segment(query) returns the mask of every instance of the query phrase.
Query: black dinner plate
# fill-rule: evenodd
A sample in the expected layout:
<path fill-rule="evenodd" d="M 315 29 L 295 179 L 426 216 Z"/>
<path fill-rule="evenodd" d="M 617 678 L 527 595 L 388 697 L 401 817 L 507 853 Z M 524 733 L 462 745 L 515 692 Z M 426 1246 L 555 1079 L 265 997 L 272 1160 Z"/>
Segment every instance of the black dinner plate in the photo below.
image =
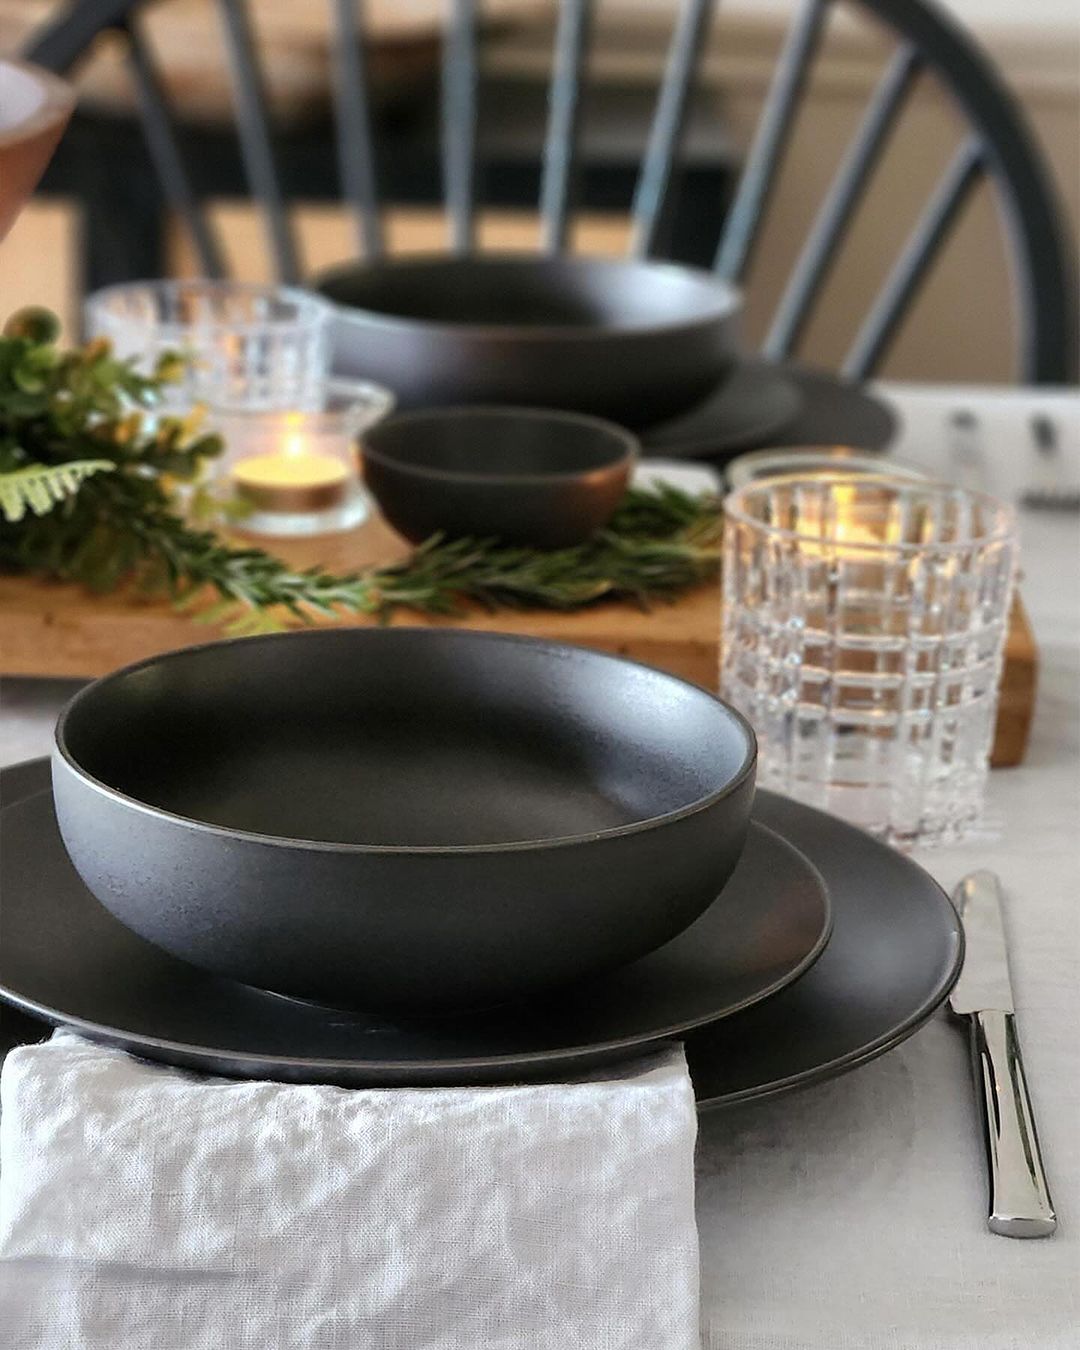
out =
<path fill-rule="evenodd" d="M 943 1003 L 960 973 L 964 947 L 962 926 L 944 890 L 915 862 L 844 821 L 771 792 L 758 791 L 752 816 L 797 846 L 818 868 L 828 887 L 834 915 L 833 933 L 822 957 L 801 979 L 764 1004 L 687 1036 L 685 1047 L 700 1109 L 774 1095 L 836 1076 L 857 1067 L 894 1048 L 922 1026 Z"/>
<path fill-rule="evenodd" d="M 753 816 L 793 842 L 815 863 L 829 890 L 833 930 L 824 952 L 801 978 L 765 1002 L 691 1034 L 685 1040 L 699 1106 L 714 1107 L 782 1093 L 847 1072 L 888 1051 L 919 1029 L 943 1003 L 958 976 L 963 956 L 962 928 L 945 893 L 912 861 L 839 820 L 768 791 L 757 792 Z M 0 771 L 0 801 L 6 806 L 48 787 L 49 763 L 40 759 Z M 13 1008 L 4 1008 L 6 1043 L 32 1038 L 32 1023 Z M 231 986 L 266 1007 L 265 996 Z"/>
<path fill-rule="evenodd" d="M 140 939 L 99 905 L 76 874 L 60 840 L 50 793 L 45 790 L 0 811 L 4 934 L 0 955 L 0 996 L 22 1009 L 143 1055 L 200 1070 L 233 1076 L 344 1084 L 473 1083 L 547 1077 L 623 1058 L 649 1043 L 674 1037 L 768 997 L 808 969 L 826 944 L 830 922 L 827 890 L 814 868 L 792 847 L 762 825 L 752 826 L 742 857 L 719 902 L 672 942 L 610 974 L 500 1008 L 428 1021 L 398 1021 L 282 997 L 200 971 Z"/>
<path fill-rule="evenodd" d="M 888 407 L 861 383 L 793 363 L 775 364 L 759 358 L 744 361 L 708 398 L 676 417 L 640 432 L 644 454 L 704 461 L 721 467 L 736 454 L 759 448 L 796 445 L 843 445 L 868 452 L 885 450 L 895 431 L 895 419 Z"/>
<path fill-rule="evenodd" d="M 720 462 L 735 453 L 772 443 L 772 438 L 796 419 L 803 405 L 803 398 L 795 382 L 780 367 L 761 361 L 748 361 L 739 365 L 718 387 L 715 392 L 689 410 L 665 422 L 652 425 L 640 433 L 644 454 Z"/>
<path fill-rule="evenodd" d="M 781 365 L 784 374 L 796 384 L 802 401 L 799 413 L 772 439 L 775 445 L 843 445 L 853 449 L 871 452 L 885 450 L 893 438 L 897 424 L 896 417 L 888 405 L 863 383 L 826 371 L 793 363 Z"/>

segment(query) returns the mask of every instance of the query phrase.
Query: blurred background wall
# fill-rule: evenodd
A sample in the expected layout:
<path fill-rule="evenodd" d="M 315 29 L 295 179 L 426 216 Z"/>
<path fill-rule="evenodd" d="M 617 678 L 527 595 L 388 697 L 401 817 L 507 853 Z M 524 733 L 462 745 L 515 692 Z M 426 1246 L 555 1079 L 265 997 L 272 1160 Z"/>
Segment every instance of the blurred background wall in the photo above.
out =
<path fill-rule="evenodd" d="M 58 308 L 72 328 L 87 271 L 83 201 L 100 189 L 93 180 L 142 173 L 137 157 L 128 153 L 130 89 L 106 42 L 79 81 L 95 136 L 75 167 L 61 165 L 8 239 L 0 272 L 0 310 L 31 300 Z M 890 43 L 851 6 L 836 6 L 749 281 L 748 337 L 760 335 L 807 224 L 871 91 Z M 600 0 L 584 132 L 589 207 L 576 243 L 588 251 L 618 251 L 625 241 L 625 210 L 671 28 L 674 0 Z M 756 118 L 791 6 L 789 0 L 727 0 L 717 8 L 688 139 L 679 253 L 705 259 L 714 245 L 717 220 Z M 988 191 L 973 200 L 889 362 L 886 374 L 911 379 L 991 381 L 1011 378 L 1010 289 L 1001 246 L 1001 224 Z M 482 111 L 483 191 L 496 206 L 483 219 L 481 237 L 489 247 L 528 248 L 535 238 L 530 171 L 542 136 L 552 31 L 553 0 L 487 0 Z M 886 156 L 802 350 L 807 360 L 828 364 L 840 359 L 874 290 L 956 144 L 958 122 L 948 101 L 928 80 L 913 102 Z M 948 7 L 994 57 L 1039 138 L 1075 240 L 1080 212 L 1080 11 L 1075 0 L 948 0 Z M 318 143 L 327 113 L 328 61 L 324 7 L 287 0 L 251 0 L 284 146 Z M 434 129 L 440 0 L 369 0 L 368 10 L 379 40 L 375 58 L 381 120 L 410 148 Z M 150 9 L 150 30 L 185 117 L 201 136 L 229 120 L 229 99 L 212 0 L 164 0 Z M 390 241 L 398 249 L 439 248 L 443 238 L 433 140 L 430 154 L 418 151 L 402 205 L 390 211 Z M 257 278 L 268 271 L 258 223 L 241 190 L 224 169 L 214 211 L 238 274 Z M 296 206 L 307 266 L 316 268 L 352 254 L 350 225 L 313 184 L 312 199 Z M 10 53 L 53 8 L 53 0 L 0 0 L 0 48 Z M 165 222 L 159 267 L 180 272 L 194 267 L 184 243 Z M 105 198 L 114 222 L 131 224 L 122 189 L 139 185 L 117 181 Z"/>

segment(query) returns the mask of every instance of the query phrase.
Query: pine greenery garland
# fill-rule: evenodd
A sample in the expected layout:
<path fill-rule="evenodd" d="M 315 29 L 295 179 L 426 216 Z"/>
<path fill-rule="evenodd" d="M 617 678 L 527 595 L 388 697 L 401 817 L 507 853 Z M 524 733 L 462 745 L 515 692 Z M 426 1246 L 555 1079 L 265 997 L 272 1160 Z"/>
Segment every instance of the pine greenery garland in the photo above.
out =
<path fill-rule="evenodd" d="M 581 546 L 554 551 L 505 546 L 494 540 L 432 538 L 401 563 L 338 576 L 319 567 L 297 570 L 260 548 L 236 543 L 180 514 L 175 500 L 178 483 L 198 483 L 206 461 L 222 451 L 218 438 L 200 433 L 198 418 L 144 417 L 160 403 L 162 387 L 182 369 L 178 356 L 164 357 L 151 377 L 140 376 L 99 340 L 66 352 L 56 347 L 56 320 L 41 310 L 16 314 L 0 338 L 0 569 L 78 582 L 98 592 L 130 585 L 145 593 L 165 593 L 197 619 L 242 635 L 351 612 L 388 617 L 400 608 L 431 615 L 454 615 L 468 605 L 572 610 L 602 599 L 627 599 L 642 605 L 669 598 L 716 576 L 719 567 L 720 509 L 715 497 L 689 495 L 669 486 L 631 490 L 607 528 Z"/>

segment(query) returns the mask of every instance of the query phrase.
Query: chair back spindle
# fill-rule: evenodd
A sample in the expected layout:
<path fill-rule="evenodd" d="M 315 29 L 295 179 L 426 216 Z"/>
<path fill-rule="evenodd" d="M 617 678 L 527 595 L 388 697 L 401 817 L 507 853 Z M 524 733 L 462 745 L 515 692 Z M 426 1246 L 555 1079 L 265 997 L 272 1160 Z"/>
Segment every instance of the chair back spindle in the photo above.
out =
<path fill-rule="evenodd" d="M 543 154 L 540 191 L 541 247 L 547 254 L 564 251 L 568 241 L 571 201 L 578 154 L 582 89 L 594 7 L 593 0 L 563 0 L 558 15 L 552 78 L 549 93 L 548 122 Z"/>
<path fill-rule="evenodd" d="M 333 83 L 339 171 L 343 196 L 352 208 L 359 251 L 368 259 L 379 258 L 383 251 L 383 238 L 376 181 L 376 164 L 370 112 L 371 103 L 368 58 L 362 0 L 331 0 L 334 38 L 332 45 Z"/>
<path fill-rule="evenodd" d="M 817 48 L 829 0 L 803 0 L 781 49 L 756 130 L 722 234 L 714 266 L 720 275 L 734 281 L 742 279 L 759 232 L 759 226 L 780 169 L 810 65 Z"/>
<path fill-rule="evenodd" d="M 444 38 L 442 77 L 442 144 L 444 193 L 449 224 L 449 240 L 451 251 L 465 256 L 473 249 L 475 226 L 475 158 L 478 84 L 478 54 L 476 0 L 451 0 L 449 23 Z"/>
<path fill-rule="evenodd" d="M 655 251 L 670 187 L 674 164 L 680 151 L 692 89 L 713 8 L 713 0 L 684 0 L 678 14 L 633 201 L 631 251 L 635 257 L 648 257 Z"/>
<path fill-rule="evenodd" d="M 231 85 L 239 139 L 252 194 L 261 206 L 270 250 L 280 282 L 294 284 L 300 280 L 300 267 L 274 161 L 266 95 L 256 51 L 246 0 L 218 0 L 223 34 L 231 72 Z"/>
<path fill-rule="evenodd" d="M 154 61 L 136 15 L 123 24 L 128 40 L 127 60 L 132 73 L 149 154 L 172 207 L 182 220 L 191 238 L 203 274 L 215 280 L 224 276 L 225 266 L 218 241 L 192 185 L 181 149 L 177 128 Z"/>
<path fill-rule="evenodd" d="M 951 231 L 963 207 L 985 170 L 983 145 L 977 138 L 969 138 L 959 149 L 945 172 L 864 322 L 842 366 L 842 373 L 854 379 L 868 378 L 877 368 L 882 355 L 911 305 L 941 247 Z"/>
<path fill-rule="evenodd" d="M 833 268 L 841 246 L 889 136 L 923 66 L 919 52 L 909 44 L 904 44 L 894 55 L 871 98 L 870 103 L 820 207 L 796 261 L 763 344 L 763 354 L 773 359 L 784 359 L 792 353 L 810 315 L 813 306 Z"/>

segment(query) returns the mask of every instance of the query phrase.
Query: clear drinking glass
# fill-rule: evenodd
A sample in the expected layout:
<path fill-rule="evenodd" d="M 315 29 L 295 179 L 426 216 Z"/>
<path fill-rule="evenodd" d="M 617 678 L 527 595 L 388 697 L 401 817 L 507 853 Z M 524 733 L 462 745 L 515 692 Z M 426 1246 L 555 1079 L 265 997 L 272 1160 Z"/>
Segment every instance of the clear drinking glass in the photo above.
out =
<path fill-rule="evenodd" d="M 329 365 L 329 323 L 332 311 L 326 302 L 299 289 L 222 281 L 184 280 L 138 282 L 105 288 L 88 297 L 84 312 L 87 335 L 108 337 L 118 357 L 135 359 L 138 368 L 148 374 L 163 351 L 178 351 L 190 361 L 183 380 L 166 388 L 163 407 L 166 412 L 183 414 L 199 403 L 215 408 L 249 412 L 319 408 Z"/>
<path fill-rule="evenodd" d="M 758 782 L 844 817 L 899 846 L 956 840 L 978 820 L 983 800 L 1017 555 L 1015 524 L 1010 508 L 988 497 L 941 484 L 860 475 L 825 474 L 760 480 L 730 494 L 725 503 L 721 693 L 748 717 L 760 738 Z"/>

